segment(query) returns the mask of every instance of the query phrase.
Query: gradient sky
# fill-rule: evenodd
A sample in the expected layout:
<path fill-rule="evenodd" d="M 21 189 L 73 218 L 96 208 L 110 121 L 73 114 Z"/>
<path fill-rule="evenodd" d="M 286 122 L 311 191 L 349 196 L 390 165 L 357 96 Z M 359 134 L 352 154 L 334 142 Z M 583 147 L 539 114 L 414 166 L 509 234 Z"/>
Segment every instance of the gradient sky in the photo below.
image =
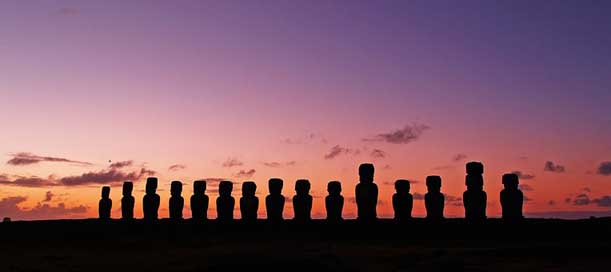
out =
<path fill-rule="evenodd" d="M 113 216 L 119 218 L 120 184 L 126 178 L 135 179 L 136 216 L 140 216 L 145 176 L 153 172 L 160 178 L 161 216 L 166 218 L 170 181 L 177 179 L 185 183 L 184 198 L 190 198 L 193 179 L 209 179 L 210 217 L 215 217 L 213 202 L 217 195 L 212 181 L 223 177 L 236 183 L 233 197 L 240 198 L 239 183 L 245 180 L 257 181 L 259 198 L 267 195 L 267 181 L 271 176 L 285 179 L 284 196 L 293 197 L 296 178 L 311 179 L 315 217 L 323 217 L 327 181 L 342 180 L 346 201 L 344 217 L 354 217 L 355 205 L 352 201 L 360 162 L 374 162 L 380 194 L 379 215 L 392 217 L 390 201 L 396 178 L 411 179 L 413 195 L 426 193 L 425 176 L 442 175 L 447 216 L 464 216 L 459 198 L 464 190 L 465 163 L 473 159 L 485 163 L 485 187 L 489 200 L 488 215 L 498 216 L 502 173 L 521 171 L 526 215 L 565 218 L 611 215 L 611 1 L 254 1 L 1 1 L 0 15 L 0 215 L 20 219 L 96 217 L 101 185 L 112 184 Z M 424 216 L 424 201 L 415 200 L 414 215 Z M 286 205 L 285 217 L 292 218 L 292 206 Z M 124 161 L 124 167 L 110 164 Z"/>

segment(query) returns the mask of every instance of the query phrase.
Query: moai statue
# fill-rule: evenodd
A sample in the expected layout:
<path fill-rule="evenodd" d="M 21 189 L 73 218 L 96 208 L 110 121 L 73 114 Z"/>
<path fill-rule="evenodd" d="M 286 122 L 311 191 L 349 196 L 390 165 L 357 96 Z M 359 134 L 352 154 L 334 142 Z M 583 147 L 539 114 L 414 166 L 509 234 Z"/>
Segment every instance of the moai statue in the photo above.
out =
<path fill-rule="evenodd" d="M 170 218 L 174 220 L 179 220 L 183 219 L 183 215 L 184 199 L 181 195 L 182 191 L 182 183 L 179 181 L 172 181 L 171 184 L 171 191 L 170 189 L 171 196 L 169 200 L 169 208 Z"/>
<path fill-rule="evenodd" d="M 341 194 L 342 189 L 340 181 L 330 181 L 327 186 L 327 190 L 329 194 L 325 199 L 325 205 L 327 213 L 327 221 L 342 221 L 342 213 L 344 202 L 344 198 Z"/>
<path fill-rule="evenodd" d="M 191 196 L 190 203 L 192 215 L 192 219 L 197 220 L 207 220 L 207 212 L 209 204 L 209 197 L 205 194 L 206 188 L 206 180 L 196 180 L 193 185 L 193 195 Z"/>
<path fill-rule="evenodd" d="M 146 183 L 146 190 L 145 195 L 143 199 L 143 204 L 144 220 L 158 220 L 158 211 L 160 203 L 160 198 L 156 191 L 158 183 L 158 179 L 155 177 L 148 177 Z"/>
<path fill-rule="evenodd" d="M 311 220 L 312 197 L 309 193 L 311 186 L 309 180 L 301 179 L 297 180 L 295 186 L 296 194 L 293 198 L 293 202 L 294 218 L 295 221 L 303 222 Z"/>
<path fill-rule="evenodd" d="M 522 191 L 518 189 L 519 181 L 519 177 L 515 174 L 512 173 L 503 175 L 502 181 L 504 188 L 500 193 L 500 200 L 502 207 L 502 218 L 506 220 L 519 220 L 523 218 L 522 210 L 523 202 L 523 195 Z"/>
<path fill-rule="evenodd" d="M 356 187 L 355 194 L 358 212 L 357 219 L 361 221 L 375 221 L 377 218 L 377 213 L 376 209 L 378 197 L 378 188 L 374 181 L 374 168 L 373 164 L 366 163 L 359 166 L 359 183 Z"/>
<path fill-rule="evenodd" d="M 259 199 L 255 194 L 257 189 L 255 182 L 251 181 L 245 181 L 242 185 L 242 196 L 240 199 L 240 205 L 241 217 L 243 221 L 248 222 L 253 222 L 257 220 L 257 215 L 259 203 Z"/>
<path fill-rule="evenodd" d="M 233 220 L 234 212 L 235 200 L 231 195 L 233 187 L 233 182 L 224 180 L 219 183 L 219 196 L 216 201 L 217 211 L 217 220 L 224 222 Z"/>
<path fill-rule="evenodd" d="M 413 197 L 410 193 L 410 183 L 408 180 L 400 179 L 395 182 L 395 187 L 396 193 L 392 196 L 392 201 L 394 212 L 395 220 L 399 221 L 403 221 L 411 219 L 411 215 L 413 206 Z"/>
<path fill-rule="evenodd" d="M 133 184 L 131 181 L 127 181 L 123 183 L 122 192 L 123 198 L 122 196 L 121 203 L 122 219 L 127 220 L 135 219 L 134 218 L 134 210 L 135 200 L 133 196 L 132 195 L 133 188 Z"/>
<path fill-rule="evenodd" d="M 273 178 L 268 181 L 269 194 L 266 198 L 266 205 L 267 219 L 270 221 L 279 221 L 283 220 L 283 212 L 285 201 L 285 197 L 281 194 L 283 186 L 283 180 L 278 178 Z"/>
<path fill-rule="evenodd" d="M 444 210 L 445 199 L 444 195 L 440 192 L 441 184 L 441 177 L 437 176 L 428 176 L 426 179 L 426 184 L 428 192 L 425 195 L 425 205 L 427 213 L 426 218 L 430 220 L 440 220 L 444 218 L 443 212 Z"/>
<path fill-rule="evenodd" d="M 479 162 L 469 162 L 466 166 L 467 173 L 466 182 L 467 190 L 463 194 L 463 200 L 465 211 L 465 219 L 468 221 L 480 221 L 486 219 L 487 194 L 483 190 L 483 164 Z"/>
<path fill-rule="evenodd" d="M 99 202 L 99 218 L 102 219 L 110 219 L 111 215 L 112 204 L 112 200 L 109 197 L 110 191 L 110 187 L 108 186 L 103 186 L 102 189 L 101 195 L 101 199 Z"/>

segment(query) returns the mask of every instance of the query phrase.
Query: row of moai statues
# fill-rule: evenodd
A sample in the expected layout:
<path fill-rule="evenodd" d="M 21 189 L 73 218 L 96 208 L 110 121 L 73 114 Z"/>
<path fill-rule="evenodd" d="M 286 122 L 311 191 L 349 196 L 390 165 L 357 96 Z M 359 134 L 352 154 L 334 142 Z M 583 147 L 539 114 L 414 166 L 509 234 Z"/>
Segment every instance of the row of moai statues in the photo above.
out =
<path fill-rule="evenodd" d="M 465 210 L 465 218 L 469 221 L 480 221 L 486 219 L 487 194 L 483 189 L 483 163 L 471 162 L 466 165 L 466 190 L 463 195 L 463 202 Z M 377 220 L 378 187 L 374 182 L 374 166 L 370 164 L 362 164 L 359 168 L 359 183 L 356 187 L 355 192 L 358 213 L 357 219 L 361 221 Z M 502 180 L 504 187 L 500 194 L 503 219 L 516 220 L 522 218 L 523 193 L 518 189 L 519 179 L 516 174 L 504 174 Z M 445 197 L 441 191 L 441 176 L 428 176 L 426 180 L 427 192 L 424 197 L 427 220 L 440 220 L 444 218 Z M 396 193 L 391 198 L 396 221 L 404 221 L 412 219 L 413 197 L 410 191 L 410 182 L 404 179 L 400 179 L 395 182 Z M 283 217 L 285 198 L 282 194 L 283 180 L 278 178 L 271 178 L 268 183 L 269 195 L 264 198 L 268 221 L 282 221 Z M 310 182 L 304 178 L 295 182 L 296 193 L 292 200 L 295 221 L 311 221 L 312 199 L 310 192 Z M 259 200 L 256 194 L 257 185 L 252 181 L 242 182 L 242 196 L 240 200 L 240 210 L 242 221 L 254 221 L 258 219 Z M 232 197 L 233 183 L 229 181 L 221 181 L 218 187 L 219 195 L 216 200 L 217 220 L 225 221 L 234 220 L 235 199 Z M 337 181 L 330 181 L 327 186 L 328 196 L 324 199 L 328 221 L 341 221 L 344 202 L 341 183 Z M 208 218 L 209 197 L 205 193 L 207 184 L 203 179 L 193 182 L 193 194 L 189 200 L 193 220 L 204 220 Z M 157 220 L 160 198 L 156 192 L 159 179 L 150 176 L 146 183 L 146 193 L 143 199 L 144 220 Z M 182 193 L 183 184 L 179 181 L 173 181 L 170 186 L 169 213 L 171 219 L 182 219 L 184 204 Z M 132 195 L 133 183 L 128 181 L 123 184 L 123 197 L 121 201 L 122 219 L 133 219 L 135 199 Z M 102 190 L 102 198 L 99 203 L 99 218 L 109 219 L 112 203 L 109 197 L 111 187 L 105 186 Z"/>

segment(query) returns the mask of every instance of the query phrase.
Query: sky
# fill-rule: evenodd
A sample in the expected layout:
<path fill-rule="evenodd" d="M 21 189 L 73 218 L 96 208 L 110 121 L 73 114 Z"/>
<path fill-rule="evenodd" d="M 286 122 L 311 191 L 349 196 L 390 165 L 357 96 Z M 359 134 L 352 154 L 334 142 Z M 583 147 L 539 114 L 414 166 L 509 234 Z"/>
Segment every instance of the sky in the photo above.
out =
<path fill-rule="evenodd" d="M 185 217 L 191 217 L 188 203 L 194 179 L 207 179 L 210 204 L 209 216 L 214 219 L 218 180 L 226 179 L 235 182 L 233 196 L 239 200 L 242 181 L 257 181 L 257 197 L 265 198 L 268 178 L 277 177 L 284 179 L 285 218 L 292 218 L 291 200 L 296 179 L 309 179 L 312 184 L 313 218 L 323 218 L 327 181 L 341 180 L 345 199 L 344 218 L 355 217 L 354 188 L 358 181 L 358 164 L 371 161 L 376 167 L 375 179 L 380 191 L 378 210 L 379 217 L 393 217 L 391 201 L 395 179 L 411 180 L 415 216 L 424 216 L 425 178 L 429 175 L 441 175 L 448 217 L 463 217 L 465 162 L 483 161 L 489 217 L 500 216 L 499 192 L 503 173 L 518 172 L 525 197 L 524 213 L 531 217 L 584 218 L 592 216 L 611 216 L 611 36 L 611 3 L 604 1 L 154 1 L 7 1 L 0 2 L 0 216 L 20 220 L 96 217 L 101 186 L 111 185 L 112 217 L 120 217 L 121 182 L 134 180 L 135 216 L 142 217 L 141 202 L 146 176 L 159 176 L 160 217 L 168 217 L 169 182 L 177 179 L 184 183 Z M 258 211 L 265 218 L 263 204 Z"/>

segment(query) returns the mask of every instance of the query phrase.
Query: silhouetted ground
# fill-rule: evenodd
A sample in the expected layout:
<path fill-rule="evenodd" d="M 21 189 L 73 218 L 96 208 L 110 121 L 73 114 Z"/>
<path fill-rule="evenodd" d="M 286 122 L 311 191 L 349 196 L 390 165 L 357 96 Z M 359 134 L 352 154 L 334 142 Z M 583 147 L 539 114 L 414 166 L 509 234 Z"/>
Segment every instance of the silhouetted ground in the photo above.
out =
<path fill-rule="evenodd" d="M 274 226 L 262 221 L 247 226 L 236 221 L 230 224 L 220 224 L 213 221 L 203 224 L 194 224 L 188 220 L 178 223 L 164 220 L 152 225 L 138 221 L 127 224 L 121 221 L 75 220 L 0 223 L 0 271 L 232 271 L 236 270 L 251 271 L 472 271 L 608 271 L 611 266 L 611 217 L 576 221 L 531 219 L 519 224 L 504 224 L 499 220 L 490 220 L 482 224 L 467 224 L 461 219 L 448 220 L 441 224 L 430 224 L 423 220 L 415 220 L 407 224 L 399 225 L 387 219 L 373 225 L 363 225 L 353 221 L 346 221 L 341 224 L 329 225 L 322 221 L 315 221 L 305 226 L 298 226 L 289 221 Z"/>

